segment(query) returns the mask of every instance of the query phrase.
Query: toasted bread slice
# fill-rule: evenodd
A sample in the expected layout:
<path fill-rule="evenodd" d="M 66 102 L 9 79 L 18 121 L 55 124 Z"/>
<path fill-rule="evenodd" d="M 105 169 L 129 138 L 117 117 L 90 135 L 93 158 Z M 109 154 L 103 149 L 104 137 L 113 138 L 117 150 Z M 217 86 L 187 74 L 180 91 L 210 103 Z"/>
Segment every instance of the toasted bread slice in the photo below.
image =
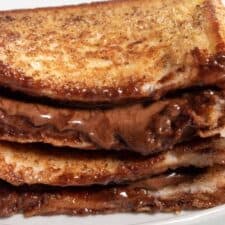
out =
<path fill-rule="evenodd" d="M 36 187 L 16 187 L 3 183 L 0 186 L 0 216 L 10 216 L 17 213 L 23 213 L 27 216 L 60 214 L 81 215 L 118 212 L 137 212 L 176 211 L 184 209 L 197 209 L 208 208 L 225 203 L 225 171 L 223 167 L 216 167 L 207 170 L 196 176 L 183 176 L 183 181 L 178 177 L 168 179 L 166 186 L 161 185 L 158 189 L 154 190 L 154 183 L 159 182 L 164 182 L 168 177 L 161 178 L 147 179 L 141 182 L 134 183 L 129 185 L 112 187 L 66 188 Z"/>
<path fill-rule="evenodd" d="M 23 143 L 42 142 L 58 146 L 66 146 L 84 149 L 125 150 L 138 152 L 144 155 L 152 154 L 158 152 L 171 148 L 176 144 L 198 137 L 207 137 L 219 135 L 224 135 L 225 125 L 225 92 L 208 90 L 185 94 L 182 96 L 159 101 L 152 104 L 138 104 L 123 106 L 107 109 L 94 109 L 62 108 L 35 103 L 28 103 L 8 98 L 0 97 L 0 140 L 14 141 Z"/>
<path fill-rule="evenodd" d="M 224 164 L 225 160 L 225 139 L 216 139 L 214 140 L 204 140 L 182 145 L 161 154 L 149 157 L 145 157 L 137 155 L 129 155 L 126 153 L 117 153 L 87 152 L 78 152 L 66 151 L 62 152 L 61 149 L 39 146 L 22 145 L 11 143 L 6 143 L 2 142 L 0 145 L 0 178 L 15 185 L 28 184 L 42 184 L 62 186 L 76 186 L 96 184 L 118 183 L 137 180 L 164 172 L 170 169 L 192 166 L 199 167 L 204 167 L 216 164 Z"/>
<path fill-rule="evenodd" d="M 199 85 L 219 85 L 223 83 L 225 70 L 225 31 L 224 8 L 219 0 L 123 0 L 85 5 L 54 8 L 12 11 L 0 12 L 0 85 L 9 87 L 14 90 L 18 90 L 36 96 L 46 96 L 50 98 L 66 101 L 97 102 L 116 102 L 131 99 L 137 99 L 144 98 L 157 99 L 169 91 Z"/>

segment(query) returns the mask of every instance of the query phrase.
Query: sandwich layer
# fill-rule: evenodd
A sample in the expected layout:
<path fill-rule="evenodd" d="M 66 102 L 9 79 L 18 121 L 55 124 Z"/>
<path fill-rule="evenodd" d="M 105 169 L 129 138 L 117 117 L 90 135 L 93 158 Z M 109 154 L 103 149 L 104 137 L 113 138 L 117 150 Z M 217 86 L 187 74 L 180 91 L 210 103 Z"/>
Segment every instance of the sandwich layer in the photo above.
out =
<path fill-rule="evenodd" d="M 188 87 L 207 85 L 223 85 L 225 77 L 225 31 L 224 8 L 219 0 L 141 0 L 125 0 L 66 7 L 0 12 L 0 85 L 32 95 L 43 96 L 64 101 L 97 102 L 117 102 L 129 99 L 139 99 L 143 98 L 158 99 L 167 92 Z"/>
<path fill-rule="evenodd" d="M 225 172 L 223 167 L 211 168 L 204 172 L 196 176 L 190 177 L 191 176 L 176 177 L 173 179 L 165 177 L 150 179 L 128 185 L 113 187 L 103 187 L 61 188 L 47 188 L 15 187 L 1 182 L 0 195 L 0 216 L 9 216 L 18 213 L 23 213 L 27 216 L 60 214 L 83 215 L 102 213 L 125 212 L 136 212 L 177 211 L 185 209 L 197 209 L 208 208 L 225 203 Z M 155 189 L 154 183 L 159 182 L 159 186 Z M 165 180 L 166 186 L 162 185 Z"/>
<path fill-rule="evenodd" d="M 191 94 L 185 94 L 179 97 L 163 100 L 150 104 L 138 104 L 123 106 L 107 109 L 92 109 L 64 108 L 56 107 L 35 103 L 27 103 L 3 97 L 0 97 L 0 139 L 9 141 L 25 143 L 38 142 L 48 143 L 57 146 L 66 146 L 83 149 L 106 149 L 135 151 L 145 155 L 150 154 L 171 148 L 176 144 L 198 137 L 208 137 L 223 134 L 225 123 L 225 93 L 221 91 L 212 91 L 208 90 L 195 92 Z"/>
<path fill-rule="evenodd" d="M 10 143 L 1 142 L 0 147 L 0 179 L 4 180 L 14 185 L 30 184 L 42 184 L 58 186 L 76 186 L 98 184 L 119 183 L 137 180 L 162 173 L 170 169 L 193 166 L 200 168 L 219 164 L 223 165 L 225 161 L 225 139 L 208 139 L 178 146 L 172 150 L 153 156 L 144 157 L 139 155 L 133 154 L 128 155 L 127 152 L 114 153 L 106 152 L 75 152 L 69 149 L 63 151 L 60 149 L 52 148 L 48 146 L 39 145 L 39 146 Z"/>

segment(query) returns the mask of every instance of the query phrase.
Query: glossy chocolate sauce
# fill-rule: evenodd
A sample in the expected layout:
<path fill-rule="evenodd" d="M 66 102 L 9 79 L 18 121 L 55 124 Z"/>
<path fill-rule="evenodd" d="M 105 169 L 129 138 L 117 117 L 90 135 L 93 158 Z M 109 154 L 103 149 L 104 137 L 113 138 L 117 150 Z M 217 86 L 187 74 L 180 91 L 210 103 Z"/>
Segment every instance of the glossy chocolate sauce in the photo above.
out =
<path fill-rule="evenodd" d="M 211 113 L 216 111 L 217 103 L 221 97 L 219 93 L 210 91 L 205 91 L 198 94 L 186 94 L 179 98 L 170 99 L 161 101 L 148 105 L 137 104 L 124 107 L 118 107 L 110 109 L 97 109 L 93 110 L 81 109 L 56 108 L 38 104 L 26 103 L 1 97 L 0 100 L 0 133 L 2 139 L 24 142 L 41 142 L 50 143 L 54 145 L 75 147 L 93 149 L 117 149 L 115 150 L 127 149 L 145 154 L 148 154 L 170 148 L 175 144 L 189 139 L 197 135 L 198 130 L 205 129 L 207 130 L 216 125 L 222 114 L 218 111 L 214 120 L 211 119 Z M 224 102 L 220 101 L 220 111 L 225 110 Z"/>

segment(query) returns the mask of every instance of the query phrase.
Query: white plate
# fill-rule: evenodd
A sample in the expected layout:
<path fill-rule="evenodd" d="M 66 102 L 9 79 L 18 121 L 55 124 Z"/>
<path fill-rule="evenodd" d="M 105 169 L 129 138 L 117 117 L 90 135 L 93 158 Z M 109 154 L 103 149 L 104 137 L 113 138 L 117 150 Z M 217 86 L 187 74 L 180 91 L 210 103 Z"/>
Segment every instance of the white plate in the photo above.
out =
<path fill-rule="evenodd" d="M 19 215 L 9 218 L 0 220 L 0 225 L 16 225 L 20 224 L 27 225 L 36 225 L 40 224 L 45 225 L 49 224 L 60 225 L 116 225 L 171 225 L 175 225 L 179 224 L 186 225 L 209 225 L 213 224 L 218 225 L 224 225 L 225 211 L 225 205 L 216 208 L 198 211 L 191 211 L 183 212 L 177 215 L 173 214 L 168 214 L 160 213 L 152 215 L 146 214 L 124 214 L 103 215 L 83 217 L 56 216 L 46 217 L 38 217 L 28 218 L 24 219 L 23 216 Z M 25 0 L 0 0 L 0 10 L 14 9 L 25 8 L 31 8 L 49 6 L 66 5 L 77 4 L 85 2 L 91 2 L 91 0 Z"/>

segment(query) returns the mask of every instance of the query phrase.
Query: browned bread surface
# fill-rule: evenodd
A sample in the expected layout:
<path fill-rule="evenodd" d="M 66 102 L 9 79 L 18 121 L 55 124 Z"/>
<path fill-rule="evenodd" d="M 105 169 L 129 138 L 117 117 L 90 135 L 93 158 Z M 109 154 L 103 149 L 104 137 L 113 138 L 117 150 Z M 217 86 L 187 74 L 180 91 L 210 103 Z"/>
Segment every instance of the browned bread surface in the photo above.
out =
<path fill-rule="evenodd" d="M 28 103 L 8 98 L 0 97 L 0 139 L 4 140 L 24 143 L 41 142 L 47 143 L 58 146 L 66 146 L 83 149 L 125 150 L 138 152 L 144 155 L 148 155 L 166 150 L 173 147 L 176 144 L 198 137 L 207 137 L 219 135 L 224 135 L 225 127 L 225 93 L 208 90 L 185 94 L 181 96 L 163 100 L 150 104 L 138 104 L 123 106 L 107 109 L 92 109 L 64 108 L 56 107 L 35 103 Z"/>
<path fill-rule="evenodd" d="M 224 59 L 225 55 L 224 32 L 225 27 L 224 20 L 224 9 L 219 0 L 124 0 L 104 3 L 97 3 L 86 5 L 55 8 L 0 12 L 0 84 L 32 95 L 42 96 L 69 101 L 98 102 L 120 101 L 127 99 L 148 97 L 156 99 L 169 91 L 190 86 L 223 83 L 225 66 Z"/>
<path fill-rule="evenodd" d="M 218 139 L 212 140 L 208 139 L 206 140 L 198 141 L 191 143 L 178 146 L 172 150 L 150 157 L 145 157 L 137 155 L 127 154 L 127 152 L 120 153 L 100 152 L 77 152 L 67 149 L 68 152 L 55 148 L 40 146 L 10 143 L 1 142 L 0 147 L 0 178 L 15 185 L 28 184 L 42 184 L 62 186 L 76 186 L 97 184 L 120 183 L 126 181 L 132 181 L 162 173 L 170 169 L 193 166 L 198 167 L 202 167 L 211 166 L 215 164 L 224 164 L 225 160 L 225 139 Z"/>
<path fill-rule="evenodd" d="M 147 179 L 139 182 L 124 186 L 110 187 L 69 188 L 71 189 L 47 187 L 43 188 L 16 187 L 1 183 L 0 188 L 0 216 L 10 216 L 19 213 L 23 213 L 27 216 L 60 214 L 79 215 L 85 215 L 102 213 L 125 212 L 154 212 L 159 211 L 163 212 L 168 211 L 177 211 L 185 209 L 197 209 L 208 208 L 225 203 L 225 172 L 223 167 L 217 167 L 206 170 L 199 175 L 191 177 L 187 176 L 182 179 L 178 177 L 173 180 L 166 181 L 167 186 L 162 185 L 165 181 L 166 177 Z M 155 190 L 154 185 L 155 182 L 161 183 Z"/>

